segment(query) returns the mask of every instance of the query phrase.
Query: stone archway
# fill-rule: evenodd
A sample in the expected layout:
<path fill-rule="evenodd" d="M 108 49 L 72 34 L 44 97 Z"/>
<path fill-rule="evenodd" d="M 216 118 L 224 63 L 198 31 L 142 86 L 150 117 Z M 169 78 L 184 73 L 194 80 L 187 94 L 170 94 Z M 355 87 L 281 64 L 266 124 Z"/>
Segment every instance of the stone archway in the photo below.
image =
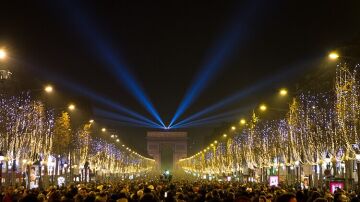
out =
<path fill-rule="evenodd" d="M 169 168 L 170 170 L 177 169 L 176 162 L 181 159 L 187 157 L 187 132 L 170 132 L 152 131 L 147 133 L 147 150 L 148 154 L 154 158 L 157 163 L 158 169 L 164 169 Z M 167 156 L 171 157 L 172 165 L 164 165 L 168 163 L 168 158 L 165 159 L 163 158 Z M 170 151 L 173 154 L 169 154 Z"/>

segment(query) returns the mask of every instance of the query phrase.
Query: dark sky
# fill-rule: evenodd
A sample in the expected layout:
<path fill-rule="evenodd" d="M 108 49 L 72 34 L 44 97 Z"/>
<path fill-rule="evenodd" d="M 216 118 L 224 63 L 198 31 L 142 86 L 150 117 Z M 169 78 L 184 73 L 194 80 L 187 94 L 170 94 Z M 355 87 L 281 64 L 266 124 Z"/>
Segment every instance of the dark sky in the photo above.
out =
<path fill-rule="evenodd" d="M 181 118 L 192 114 L 230 95 L 260 82 L 265 78 L 271 77 L 278 72 L 285 71 L 290 65 L 302 63 L 312 58 L 324 56 L 331 50 L 348 43 L 359 37 L 360 19 L 360 1 L 349 1 L 327 0 L 321 1 L 238 1 L 85 1 L 81 2 L 69 1 L 66 5 L 59 1 L 15 1 L 1 1 L 0 12 L 0 46 L 5 46 L 13 59 L 14 76 L 34 88 L 39 88 L 40 82 L 53 81 L 46 75 L 50 73 L 58 78 L 75 82 L 126 106 L 146 116 L 151 117 L 138 103 L 113 74 L 109 72 L 94 45 L 85 38 L 84 33 L 77 25 L 78 19 L 74 19 L 70 12 L 72 6 L 86 14 L 93 28 L 100 31 L 115 53 L 132 73 L 152 101 L 164 121 L 168 123 L 196 74 L 209 59 L 208 53 L 214 52 L 232 25 L 246 24 L 246 32 L 234 37 L 234 45 L 224 63 L 220 64 L 219 70 L 203 91 Z M 291 76 L 300 77 L 306 72 L 299 69 L 297 74 L 288 76 L 283 82 L 269 84 L 267 89 L 225 108 L 234 109 L 267 98 L 267 94 L 274 94 L 279 86 L 295 87 Z M 76 97 L 89 110 L 95 103 L 87 98 L 78 96 L 68 88 L 54 82 L 68 98 Z M 144 129 L 125 128 L 127 132 L 144 134 Z M 261 8 L 249 11 L 252 4 L 265 4 Z M 26 65 L 36 66 L 41 73 L 36 73 Z M 204 135 L 197 129 L 192 135 Z M 209 127 L 202 133 L 210 133 L 213 128 Z M 243 41 L 238 42 L 237 37 Z"/>

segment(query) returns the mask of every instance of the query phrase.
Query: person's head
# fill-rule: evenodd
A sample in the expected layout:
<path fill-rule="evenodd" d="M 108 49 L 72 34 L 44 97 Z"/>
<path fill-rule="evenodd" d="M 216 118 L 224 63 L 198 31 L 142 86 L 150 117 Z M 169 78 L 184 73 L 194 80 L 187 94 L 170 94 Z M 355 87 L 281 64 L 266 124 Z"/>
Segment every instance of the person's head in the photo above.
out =
<path fill-rule="evenodd" d="M 40 202 L 46 201 L 45 200 L 46 198 L 44 194 L 40 193 L 37 197 L 37 200 Z"/>
<path fill-rule="evenodd" d="M 86 189 L 85 188 L 81 188 L 78 193 L 80 196 L 85 197 L 87 193 Z"/>
<path fill-rule="evenodd" d="M 10 186 L 6 189 L 6 193 L 11 195 L 12 193 L 13 195 L 14 190 L 15 189 L 11 186 Z"/>
<path fill-rule="evenodd" d="M 141 197 L 140 202 L 150 202 L 155 201 L 154 196 L 150 193 L 146 193 Z"/>
<path fill-rule="evenodd" d="M 320 197 L 316 199 L 315 198 L 314 202 L 327 202 L 329 201 L 325 198 L 320 198 Z"/>
<path fill-rule="evenodd" d="M 266 195 L 266 199 L 269 201 L 272 201 L 273 199 L 273 195 L 270 193 Z"/>
<path fill-rule="evenodd" d="M 338 199 L 339 199 L 339 202 L 349 202 L 349 198 L 344 194 L 341 194 Z"/>
<path fill-rule="evenodd" d="M 259 202 L 266 202 L 267 201 L 265 196 L 261 195 L 259 198 Z"/>
<path fill-rule="evenodd" d="M 300 190 L 296 192 L 296 198 L 298 202 L 300 202 L 304 200 L 304 192 Z"/>
<path fill-rule="evenodd" d="M 107 198 L 106 197 L 102 197 L 98 195 L 97 197 L 96 195 L 95 202 L 106 202 L 107 200 Z"/>
<path fill-rule="evenodd" d="M 296 197 L 294 194 L 290 193 L 286 193 L 281 195 L 276 199 L 276 202 L 297 202 Z"/>

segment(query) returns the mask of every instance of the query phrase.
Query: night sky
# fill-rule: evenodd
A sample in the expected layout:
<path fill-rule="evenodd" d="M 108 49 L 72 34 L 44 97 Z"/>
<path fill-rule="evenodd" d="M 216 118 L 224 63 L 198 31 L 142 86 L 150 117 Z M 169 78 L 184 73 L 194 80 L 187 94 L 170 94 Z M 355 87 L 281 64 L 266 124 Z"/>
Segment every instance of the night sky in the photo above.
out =
<path fill-rule="evenodd" d="M 299 65 L 297 69 L 279 81 L 268 83 L 266 87 L 215 112 L 213 114 L 248 106 L 260 101 L 270 99 L 279 87 L 298 88 L 295 82 L 309 73 L 314 64 L 310 61 L 318 61 L 330 51 L 359 41 L 360 17 L 360 1 L 338 1 L 334 0 L 322 1 L 260 1 L 256 0 L 246 1 L 68 1 L 38 1 L 2 1 L 0 8 L 0 45 L 8 50 L 11 58 L 9 64 L 13 70 L 15 78 L 27 88 L 35 89 L 42 88 L 42 84 L 51 82 L 63 96 L 63 103 L 74 99 L 90 118 L 94 106 L 112 111 L 111 107 L 102 105 L 87 97 L 81 95 L 63 83 L 70 82 L 87 88 L 150 118 L 153 118 L 136 100 L 119 79 L 107 66 L 102 57 L 106 53 L 98 49 L 87 36 L 92 33 L 78 24 L 84 23 L 100 34 L 96 36 L 110 45 L 112 54 L 116 55 L 135 78 L 154 105 L 165 123 L 169 123 L 185 93 L 203 67 L 211 61 L 223 45 L 227 43 L 231 46 L 223 59 L 218 66 L 213 78 L 210 78 L 204 89 L 180 118 L 180 120 L 239 91 L 246 89 L 293 67 Z M 128 137 L 143 137 L 148 129 L 125 126 L 99 119 L 101 124 L 118 128 L 124 139 L 139 150 L 144 151 L 139 142 Z M 191 141 L 202 141 L 200 137 L 211 135 L 219 125 L 215 124 L 187 130 L 192 137 Z M 241 31 L 235 31 L 237 26 L 243 27 Z"/>

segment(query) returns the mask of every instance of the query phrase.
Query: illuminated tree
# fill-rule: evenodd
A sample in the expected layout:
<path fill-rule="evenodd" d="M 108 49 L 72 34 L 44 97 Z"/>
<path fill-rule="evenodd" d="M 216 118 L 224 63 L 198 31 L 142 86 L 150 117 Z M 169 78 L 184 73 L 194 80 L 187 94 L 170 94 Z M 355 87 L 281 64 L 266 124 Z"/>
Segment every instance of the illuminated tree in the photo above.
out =
<path fill-rule="evenodd" d="M 92 124 L 91 123 L 87 123 L 79 127 L 75 134 L 72 142 L 74 143 L 73 147 L 71 148 L 75 150 L 75 152 L 73 152 L 72 157 L 75 161 L 74 163 L 76 163 L 79 165 L 84 165 L 87 160 L 89 159 L 91 138 L 91 128 Z"/>
<path fill-rule="evenodd" d="M 56 160 L 55 175 L 59 174 L 58 173 L 58 167 L 59 159 L 62 157 L 67 156 L 67 155 L 69 151 L 69 146 L 71 142 L 71 132 L 70 117 L 68 113 L 66 112 L 61 112 L 61 114 L 55 121 L 53 136 L 53 138 L 52 151 L 55 156 Z"/>

